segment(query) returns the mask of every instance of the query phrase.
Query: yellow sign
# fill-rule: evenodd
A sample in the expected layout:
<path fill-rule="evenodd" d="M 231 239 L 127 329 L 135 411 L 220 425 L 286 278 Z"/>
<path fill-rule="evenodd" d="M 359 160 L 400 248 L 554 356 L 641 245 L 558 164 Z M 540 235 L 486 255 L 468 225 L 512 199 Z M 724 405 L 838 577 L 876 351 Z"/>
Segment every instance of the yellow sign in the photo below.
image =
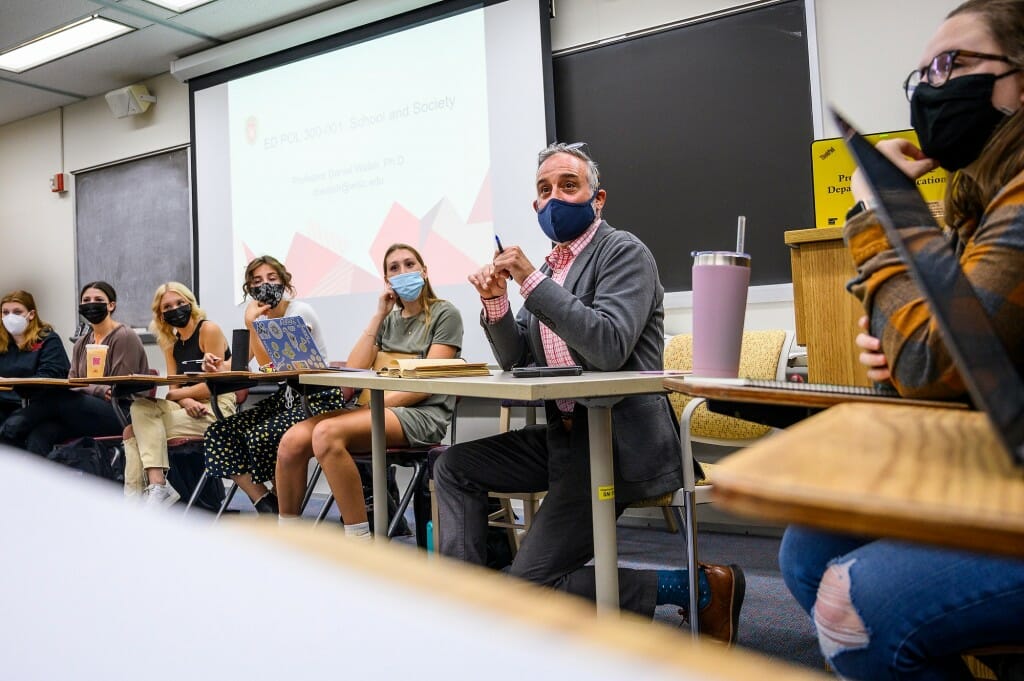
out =
<path fill-rule="evenodd" d="M 815 224 L 816 228 L 839 227 L 843 225 L 846 213 L 854 204 L 850 186 L 852 173 L 856 166 L 841 137 L 814 141 L 811 146 L 815 213 Z M 942 221 L 942 204 L 947 182 L 947 172 L 940 168 L 926 174 L 917 180 L 918 187 L 937 219 Z M 904 138 L 918 145 L 916 133 L 911 129 L 891 132 L 866 135 L 867 139 L 873 143 L 886 138 Z"/>
<path fill-rule="evenodd" d="M 598 495 L 598 499 L 602 501 L 612 500 L 615 498 L 614 487 L 612 484 L 607 486 L 599 486 L 597 491 Z"/>

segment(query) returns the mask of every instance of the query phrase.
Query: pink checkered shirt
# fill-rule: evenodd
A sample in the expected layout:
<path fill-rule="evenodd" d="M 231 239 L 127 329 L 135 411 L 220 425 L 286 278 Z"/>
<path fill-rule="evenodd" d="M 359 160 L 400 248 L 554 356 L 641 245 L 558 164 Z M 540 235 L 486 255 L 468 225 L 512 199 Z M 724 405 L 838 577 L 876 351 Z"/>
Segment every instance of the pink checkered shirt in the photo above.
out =
<path fill-rule="evenodd" d="M 551 279 L 560 285 L 564 284 L 572 264 L 577 256 L 592 240 L 601 221 L 599 216 L 583 234 L 564 245 L 558 244 L 545 259 L 552 272 Z M 544 324 L 540 322 L 540 333 L 547 366 L 565 366 L 575 364 L 565 341 Z M 509 311 L 508 297 L 504 295 L 489 299 L 482 299 L 487 323 L 494 323 Z M 526 278 L 520 288 L 521 294 L 525 300 L 546 276 L 538 268 Z M 557 406 L 564 413 L 573 413 L 575 400 L 557 400 Z"/>

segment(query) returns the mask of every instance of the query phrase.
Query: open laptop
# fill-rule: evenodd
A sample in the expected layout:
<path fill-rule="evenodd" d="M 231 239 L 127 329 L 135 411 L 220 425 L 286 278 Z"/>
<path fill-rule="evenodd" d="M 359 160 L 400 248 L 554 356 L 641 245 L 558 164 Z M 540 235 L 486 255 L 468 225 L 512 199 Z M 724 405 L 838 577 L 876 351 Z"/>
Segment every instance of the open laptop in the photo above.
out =
<path fill-rule="evenodd" d="M 972 287 L 961 268 L 957 257 L 914 183 L 834 110 L 833 115 L 849 149 L 876 198 L 876 213 L 890 242 L 908 268 L 934 315 L 944 342 L 975 403 L 987 414 L 1002 442 L 1018 465 L 1024 465 L 1024 383 Z"/>
<path fill-rule="evenodd" d="M 328 363 L 321 353 L 306 324 L 301 316 L 286 316 L 281 318 L 256 320 L 254 326 L 256 333 L 276 370 L 317 369 L 328 369 Z"/>

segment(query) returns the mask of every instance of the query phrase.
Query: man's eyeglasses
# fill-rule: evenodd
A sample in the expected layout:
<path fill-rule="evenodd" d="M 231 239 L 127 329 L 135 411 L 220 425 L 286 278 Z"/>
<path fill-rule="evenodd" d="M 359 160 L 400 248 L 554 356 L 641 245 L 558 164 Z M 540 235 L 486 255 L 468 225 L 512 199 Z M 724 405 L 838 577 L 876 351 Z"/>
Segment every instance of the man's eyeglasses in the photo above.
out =
<path fill-rule="evenodd" d="M 947 83 L 959 57 L 969 57 L 979 59 L 999 61 L 1013 65 L 1013 61 L 1006 56 L 983 53 L 959 49 L 942 52 L 935 56 L 927 66 L 912 71 L 902 85 L 908 102 L 912 97 L 914 92 L 921 82 L 925 82 L 933 87 L 941 87 Z"/>

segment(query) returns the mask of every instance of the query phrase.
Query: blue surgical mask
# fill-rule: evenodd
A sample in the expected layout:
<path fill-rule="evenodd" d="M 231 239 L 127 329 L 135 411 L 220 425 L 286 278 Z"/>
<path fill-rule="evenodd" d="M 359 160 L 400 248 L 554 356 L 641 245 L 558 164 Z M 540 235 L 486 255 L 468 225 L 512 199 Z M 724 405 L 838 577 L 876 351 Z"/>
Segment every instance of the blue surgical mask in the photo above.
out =
<path fill-rule="evenodd" d="M 592 205 L 597 193 L 597 189 L 584 203 L 572 203 L 552 198 L 537 215 L 541 229 L 551 240 L 560 243 L 571 241 L 581 235 L 595 220 L 596 214 Z"/>
<path fill-rule="evenodd" d="M 419 296 L 425 284 L 422 273 L 417 271 L 400 274 L 392 277 L 388 280 L 395 293 L 404 301 L 408 302 L 415 301 Z"/>

